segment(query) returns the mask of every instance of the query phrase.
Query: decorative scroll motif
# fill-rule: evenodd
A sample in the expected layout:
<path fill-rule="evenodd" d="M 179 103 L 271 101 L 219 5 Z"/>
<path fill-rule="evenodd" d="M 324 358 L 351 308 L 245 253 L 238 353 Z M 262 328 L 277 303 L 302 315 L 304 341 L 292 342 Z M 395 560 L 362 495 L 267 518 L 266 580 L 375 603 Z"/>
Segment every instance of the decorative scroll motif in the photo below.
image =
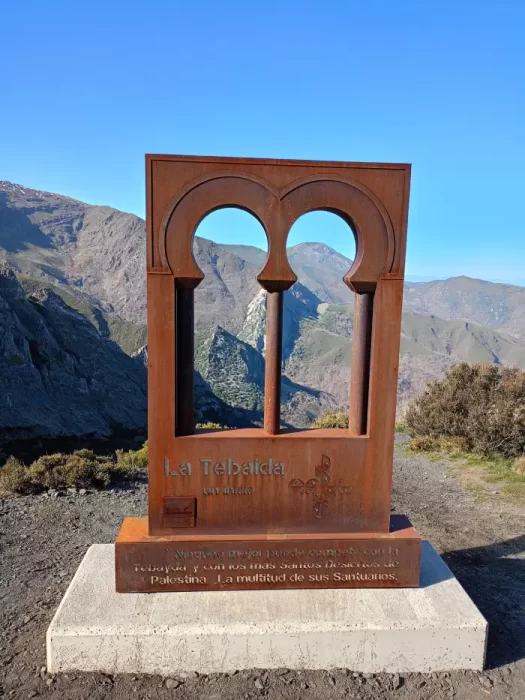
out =
<path fill-rule="evenodd" d="M 307 495 L 312 494 L 314 501 L 313 510 L 315 518 L 322 518 L 323 514 L 329 509 L 328 497 L 338 493 L 342 495 L 346 495 L 350 492 L 351 488 L 343 484 L 341 479 L 336 479 L 332 483 L 329 472 L 331 464 L 330 458 L 326 455 L 322 454 L 321 464 L 315 467 L 316 478 L 311 478 L 305 482 L 301 479 L 297 478 L 291 480 L 289 484 L 289 488 L 299 490 L 300 494 Z"/>

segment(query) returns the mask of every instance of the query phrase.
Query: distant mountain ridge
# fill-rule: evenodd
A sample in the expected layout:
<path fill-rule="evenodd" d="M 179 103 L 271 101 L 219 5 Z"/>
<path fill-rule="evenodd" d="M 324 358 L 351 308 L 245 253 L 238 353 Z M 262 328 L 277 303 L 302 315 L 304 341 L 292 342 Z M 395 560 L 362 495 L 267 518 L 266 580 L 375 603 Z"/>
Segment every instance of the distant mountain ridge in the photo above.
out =
<path fill-rule="evenodd" d="M 0 257 L 16 271 L 26 294 L 37 294 L 45 286 L 89 321 L 101 340 L 117 342 L 129 355 L 141 351 L 146 341 L 145 228 L 143 219 L 105 206 L 94 206 L 65 197 L 4 182 L 0 184 Z M 235 423 L 261 420 L 261 373 L 264 368 L 266 303 L 255 277 L 264 265 L 267 253 L 253 246 L 220 244 L 196 236 L 193 255 L 206 277 L 195 291 L 196 345 L 196 391 L 199 417 L 232 415 Z M 400 362 L 399 405 L 423 389 L 428 381 L 442 376 L 447 367 L 460 360 L 525 366 L 525 288 L 460 277 L 444 280 L 406 284 Z M 323 243 L 301 243 L 288 249 L 288 259 L 299 280 L 285 296 L 283 344 L 283 418 L 288 424 L 305 425 L 324 408 L 343 406 L 348 402 L 349 369 L 353 328 L 353 295 L 341 280 L 353 262 Z M 239 364 L 237 384 L 228 370 L 234 358 Z M 254 399 L 253 408 L 248 407 L 247 395 Z"/>
<path fill-rule="evenodd" d="M 287 249 L 288 260 L 300 283 L 316 295 L 321 302 L 336 303 L 350 303 L 353 299 L 352 293 L 342 282 L 343 277 L 351 268 L 352 260 L 344 256 L 325 244 L 313 242 L 314 243 L 300 243 Z M 222 244 L 222 246 L 236 255 L 256 266 L 258 270 L 262 269 L 266 259 L 266 252 L 252 246 Z"/>
<path fill-rule="evenodd" d="M 103 310 L 116 312 L 123 319 L 144 322 L 146 309 L 144 268 L 145 248 L 144 220 L 106 206 L 93 206 L 59 195 L 33 190 L 6 182 L 0 182 L 0 244 L 4 259 L 12 268 L 29 277 L 36 278 L 55 285 L 67 286 L 100 305 Z"/>
<path fill-rule="evenodd" d="M 145 225 L 143 219 L 106 206 L 91 205 L 60 195 L 35 190 L 4 181 L 0 185 L 0 253 L 15 270 L 30 277 L 44 280 L 50 284 L 69 287 L 72 292 L 95 302 L 103 309 L 133 322 L 145 323 Z M 404 310 L 424 315 L 434 315 L 446 319 L 462 319 L 495 328 L 525 340 L 525 287 L 482 281 L 464 276 L 429 282 L 406 282 L 405 287 Z M 231 325 L 242 326 L 247 306 L 260 288 L 253 277 L 263 266 L 267 253 L 255 247 L 215 243 L 195 238 L 195 253 L 197 261 L 208 277 L 196 291 L 206 305 L 220 305 L 226 299 L 235 306 L 234 311 L 220 310 L 229 315 Z M 353 296 L 341 281 L 352 262 L 323 243 L 302 243 L 288 249 L 289 260 L 301 283 L 325 303 L 352 303 Z"/>
<path fill-rule="evenodd" d="M 405 310 L 425 315 L 431 314 L 446 319 L 462 319 L 500 330 L 521 339 L 525 339 L 525 288 L 515 285 L 489 282 L 464 276 L 460 276 L 438 281 L 405 284 L 404 306 Z"/>

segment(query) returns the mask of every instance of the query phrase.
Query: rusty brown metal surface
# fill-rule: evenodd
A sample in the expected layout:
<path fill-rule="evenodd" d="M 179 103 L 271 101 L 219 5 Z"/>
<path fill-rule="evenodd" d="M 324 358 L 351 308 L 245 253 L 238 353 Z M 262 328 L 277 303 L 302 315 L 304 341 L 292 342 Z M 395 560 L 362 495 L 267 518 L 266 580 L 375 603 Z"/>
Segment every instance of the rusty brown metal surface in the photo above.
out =
<path fill-rule="evenodd" d="M 264 416 L 264 430 L 270 435 L 275 435 L 279 432 L 280 424 L 281 371 L 282 357 L 283 304 L 283 291 L 267 292 L 266 321 L 265 366 L 265 393 Z"/>
<path fill-rule="evenodd" d="M 321 537 L 328 541 L 389 537 L 393 449 L 410 166 L 402 164 L 354 163 L 150 155 L 146 157 L 147 194 L 149 446 L 149 512 L 147 540 L 121 542 L 122 547 L 138 547 L 137 555 L 165 540 L 171 547 L 190 532 L 204 548 L 217 537 L 249 542 L 271 532 L 300 542 Z M 262 224 L 268 237 L 268 257 L 256 278 L 267 293 L 267 324 L 264 428 L 227 431 L 194 431 L 193 420 L 193 293 L 204 277 L 192 254 L 192 240 L 198 224 L 210 212 L 227 205 L 251 212 Z M 297 279 L 285 253 L 289 230 L 301 215 L 318 209 L 336 213 L 348 223 L 356 240 L 356 256 L 343 281 L 357 294 L 353 345 L 349 430 L 280 430 L 280 402 L 283 295 Z M 170 499 L 188 499 L 196 504 L 190 515 Z M 415 574 L 399 575 L 399 585 L 414 585 Z M 365 581 L 344 580 L 348 586 Z"/>
<path fill-rule="evenodd" d="M 233 528 L 258 526 L 270 516 L 287 528 L 295 518 L 302 529 L 318 525 L 308 510 L 298 509 L 296 492 L 288 486 L 293 479 L 312 480 L 323 454 L 328 454 L 334 481 L 352 481 L 351 495 L 338 496 L 322 519 L 332 530 L 383 531 L 388 527 L 397 373 L 396 335 L 399 338 L 402 282 L 410 167 L 405 165 L 206 158 L 174 156 L 148 156 L 148 332 L 151 337 L 149 363 L 150 526 L 154 535 L 167 532 L 162 523 L 162 498 L 177 495 L 195 496 L 199 502 L 196 528 Z M 223 206 L 237 206 L 252 212 L 264 226 L 268 239 L 268 257 L 257 279 L 270 295 L 268 320 L 265 430 L 231 431 L 220 438 L 208 432 L 192 434 L 191 399 L 191 323 L 171 325 L 175 316 L 185 318 L 184 308 L 173 308 L 174 290 L 191 292 L 204 278 L 194 261 L 191 245 L 196 226 L 207 213 Z M 322 436 L 314 431 L 298 431 L 291 439 L 286 431 L 279 431 L 279 348 L 282 342 L 280 305 L 272 312 L 278 293 L 290 287 L 297 279 L 286 257 L 286 239 L 291 226 L 302 214 L 318 209 L 333 211 L 350 223 L 357 241 L 356 258 L 344 281 L 359 295 L 374 294 L 373 313 L 369 302 L 364 331 L 357 333 L 354 348 L 358 368 L 351 374 L 361 377 L 361 388 L 352 392 L 360 422 L 348 431 Z M 265 464 L 269 459 L 284 464 L 284 475 L 232 474 L 213 472 L 213 464 Z M 233 498 L 221 496 L 223 484 L 250 490 L 249 495 L 238 491 Z M 179 466 L 189 463 L 192 471 L 181 478 Z M 170 381 L 171 366 L 176 366 L 178 382 Z M 388 327 L 388 339 L 370 343 L 369 338 L 382 337 Z M 210 474 L 203 473 L 207 458 L 211 460 Z M 368 390 L 368 422 L 364 433 Z M 289 439 L 301 440 L 292 446 Z"/>
<path fill-rule="evenodd" d="M 147 535 L 146 519 L 130 518 L 125 520 L 116 542 L 116 584 L 118 592 L 157 592 L 207 590 L 269 590 L 287 588 L 385 588 L 414 587 L 419 585 L 421 550 L 421 540 L 406 518 L 397 525 L 394 519 L 391 531 L 382 535 L 355 535 L 344 533 L 334 533 L 329 536 L 311 536 L 307 539 L 282 536 L 270 533 L 226 535 L 196 538 L 182 534 L 176 538 L 158 537 L 153 539 Z"/>
<path fill-rule="evenodd" d="M 368 418 L 369 380 L 374 295 L 370 293 L 356 295 L 354 313 L 354 322 L 352 342 L 352 350 L 349 419 L 349 426 L 350 432 L 356 435 L 367 435 Z"/>
<path fill-rule="evenodd" d="M 197 502 L 196 498 L 173 497 L 163 499 L 163 523 L 166 528 L 191 528 L 195 527 Z"/>
<path fill-rule="evenodd" d="M 194 431 L 194 384 L 193 380 L 194 360 L 194 289 L 180 288 L 176 289 L 176 378 L 176 415 L 175 436 L 191 435 Z"/>

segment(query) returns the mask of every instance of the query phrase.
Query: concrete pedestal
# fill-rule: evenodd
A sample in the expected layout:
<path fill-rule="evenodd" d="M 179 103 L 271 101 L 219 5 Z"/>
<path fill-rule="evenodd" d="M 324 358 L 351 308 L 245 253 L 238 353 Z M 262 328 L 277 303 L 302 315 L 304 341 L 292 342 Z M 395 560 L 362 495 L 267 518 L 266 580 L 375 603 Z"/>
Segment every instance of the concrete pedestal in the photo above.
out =
<path fill-rule="evenodd" d="M 142 673 L 174 675 L 181 671 L 222 672 L 251 668 L 327 669 L 346 668 L 362 672 L 427 672 L 457 669 L 483 669 L 488 624 L 443 561 L 429 543 L 424 541 L 421 568 L 421 586 L 416 589 L 293 590 L 119 594 L 115 592 L 115 545 L 93 545 L 86 554 L 47 632 L 47 664 L 51 673 L 79 670 L 112 673 Z"/>

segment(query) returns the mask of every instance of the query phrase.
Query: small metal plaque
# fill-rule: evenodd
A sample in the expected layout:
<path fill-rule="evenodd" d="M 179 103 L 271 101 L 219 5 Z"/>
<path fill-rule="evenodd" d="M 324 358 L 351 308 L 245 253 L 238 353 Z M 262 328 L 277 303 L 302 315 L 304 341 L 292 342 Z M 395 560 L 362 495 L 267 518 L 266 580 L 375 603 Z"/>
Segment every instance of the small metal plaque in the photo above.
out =
<path fill-rule="evenodd" d="M 196 521 L 196 507 L 197 499 L 192 497 L 171 497 L 163 499 L 163 523 L 164 527 L 175 528 L 182 528 L 195 527 Z"/>

